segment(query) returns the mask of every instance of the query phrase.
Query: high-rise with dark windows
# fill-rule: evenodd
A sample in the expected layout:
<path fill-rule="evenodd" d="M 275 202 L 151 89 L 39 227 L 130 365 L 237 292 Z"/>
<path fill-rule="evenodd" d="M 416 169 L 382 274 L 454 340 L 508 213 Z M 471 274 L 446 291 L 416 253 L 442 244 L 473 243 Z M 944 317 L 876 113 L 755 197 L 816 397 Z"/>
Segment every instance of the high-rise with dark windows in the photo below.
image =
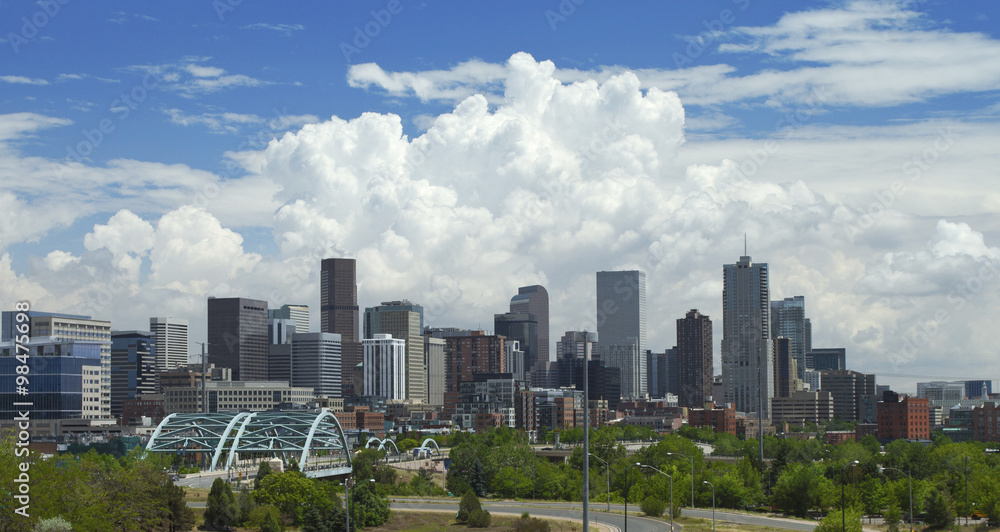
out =
<path fill-rule="evenodd" d="M 725 401 L 734 403 L 736 410 L 748 413 L 759 412 L 763 418 L 769 419 L 769 403 L 774 394 L 774 374 L 772 348 L 770 337 L 770 309 L 768 267 L 766 263 L 753 263 L 750 256 L 741 256 L 737 263 L 724 265 L 723 305 L 722 372 Z"/>
<path fill-rule="evenodd" d="M 696 308 L 686 313 L 685 318 L 676 320 L 677 347 L 678 399 L 678 406 L 694 408 L 702 408 L 707 400 L 712 394 L 712 381 L 714 373 L 712 323 L 709 316 L 701 314 Z"/>
<path fill-rule="evenodd" d="M 354 370 L 362 360 L 363 352 L 359 337 L 359 309 L 357 296 L 356 259 L 330 258 L 321 260 L 321 288 L 320 307 L 321 315 L 321 332 L 339 334 L 342 340 L 342 384 L 344 397 L 355 395 Z"/>
<path fill-rule="evenodd" d="M 209 297 L 207 318 L 208 328 L 208 349 L 209 361 L 219 367 L 231 368 L 234 381 L 268 381 L 268 306 L 267 301 L 244 298 L 221 298 Z"/>

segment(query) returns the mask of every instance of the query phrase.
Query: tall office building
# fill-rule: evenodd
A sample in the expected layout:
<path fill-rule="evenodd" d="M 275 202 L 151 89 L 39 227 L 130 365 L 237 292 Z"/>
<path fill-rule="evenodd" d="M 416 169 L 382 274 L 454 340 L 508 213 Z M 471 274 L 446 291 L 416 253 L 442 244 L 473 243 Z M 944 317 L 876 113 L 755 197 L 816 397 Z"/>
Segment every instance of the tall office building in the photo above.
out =
<path fill-rule="evenodd" d="M 31 337 L 26 345 L 30 355 L 27 361 L 30 383 L 27 396 L 15 394 L 14 383 L 19 374 L 17 370 L 23 364 L 15 357 L 23 352 L 14 341 L 0 341 L 0 382 L 11 383 L 0 394 L 0 420 L 13 420 L 24 410 L 24 406 L 15 406 L 15 403 L 31 403 L 31 420 L 83 419 L 110 418 L 110 405 L 107 414 L 102 414 L 102 352 L 105 342 L 96 340 L 56 340 L 46 337 Z"/>
<path fill-rule="evenodd" d="M 736 410 L 746 412 L 759 412 L 764 419 L 769 419 L 769 403 L 774 394 L 774 372 L 769 318 L 770 314 L 768 268 L 766 263 L 753 263 L 750 256 L 741 256 L 737 263 L 724 265 L 723 312 L 722 371 L 726 402 L 734 403 Z"/>
<path fill-rule="evenodd" d="M 703 408 L 706 401 L 712 394 L 712 379 L 714 374 L 712 323 L 709 316 L 703 315 L 696 309 L 691 309 L 683 319 L 676 319 L 678 391 L 678 407 Z"/>
<path fill-rule="evenodd" d="M 526 377 L 517 379 L 523 381 L 530 372 L 530 368 L 534 367 L 535 357 L 535 350 L 533 346 L 538 340 L 538 319 L 535 314 L 510 312 L 508 313 L 494 315 L 494 333 L 505 337 L 508 343 L 517 342 L 519 350 L 524 352 L 525 364 L 521 369 Z"/>
<path fill-rule="evenodd" d="M 646 280 L 644 272 L 635 270 L 629 271 L 607 271 L 597 272 L 597 292 L 596 311 L 599 342 L 598 350 L 607 366 L 621 368 L 621 387 L 624 395 L 636 398 L 646 397 L 647 371 L 645 354 L 647 345 L 646 334 Z"/>
<path fill-rule="evenodd" d="M 291 387 L 313 388 L 314 396 L 339 398 L 342 390 L 341 377 L 342 373 L 341 362 L 341 339 L 339 335 L 330 333 L 295 333 L 291 338 Z"/>
<path fill-rule="evenodd" d="M 111 415 L 121 419 L 123 402 L 143 394 L 154 394 L 158 391 L 155 336 L 149 331 L 111 331 Z"/>
<path fill-rule="evenodd" d="M 599 336 L 597 332 L 567 331 L 557 344 L 557 372 L 553 384 L 559 387 L 575 387 L 579 384 L 576 380 L 577 368 L 582 367 L 583 361 L 597 359 L 596 346 Z"/>
<path fill-rule="evenodd" d="M 111 325 L 110 321 L 92 319 L 88 316 L 69 315 L 29 311 L 30 336 L 34 338 L 43 338 L 56 342 L 68 341 L 97 342 L 100 347 L 100 376 L 87 376 L 84 383 L 89 389 L 98 390 L 100 401 L 98 410 L 89 412 L 85 417 L 96 418 L 111 418 Z M 77 351 L 83 353 L 88 348 L 82 348 Z"/>
<path fill-rule="evenodd" d="M 796 362 L 799 374 L 797 378 L 802 378 L 806 367 L 806 354 L 812 350 L 811 341 L 811 321 L 805 317 L 805 307 L 804 296 L 795 296 L 770 302 L 771 316 L 771 338 L 785 337 L 789 339 L 791 353 Z"/>
<path fill-rule="evenodd" d="M 242 381 L 264 381 L 268 379 L 268 336 L 267 301 L 244 298 L 222 298 L 208 297 L 208 347 L 209 361 L 220 367 L 226 367 L 232 370 L 233 380 Z"/>
<path fill-rule="evenodd" d="M 530 286 L 519 287 L 517 295 L 513 296 L 510 302 L 510 314 L 529 314 L 535 316 L 536 326 L 534 331 L 529 331 L 526 338 L 507 336 L 519 341 L 527 359 L 526 370 L 530 371 L 536 368 L 542 370 L 550 359 L 549 312 L 549 297 L 546 289 L 538 284 Z M 497 330 L 495 334 L 504 334 Z"/>
<path fill-rule="evenodd" d="M 870 422 L 877 419 L 877 403 L 880 398 L 876 395 L 875 374 L 865 374 L 849 370 L 823 370 L 821 374 L 821 390 L 829 392 L 834 396 L 834 415 L 843 421 L 856 422 Z"/>
<path fill-rule="evenodd" d="M 363 386 L 365 395 L 382 397 L 388 400 L 403 400 L 407 398 L 406 384 L 408 380 L 407 375 L 408 366 L 407 361 L 407 342 L 400 338 L 395 338 L 390 334 L 375 333 L 372 338 L 366 338 L 362 340 L 364 352 L 363 359 Z"/>
<path fill-rule="evenodd" d="M 406 398 L 420 402 L 428 402 L 427 371 L 424 361 L 423 318 L 423 307 L 407 300 L 397 301 L 384 302 L 379 306 L 366 308 L 364 320 L 364 338 L 375 338 L 375 334 L 389 334 L 395 339 L 404 340 L 406 347 L 406 370 L 405 374 Z M 370 395 L 366 390 L 366 395 Z"/>
<path fill-rule="evenodd" d="M 441 338 L 436 338 L 429 336 L 424 336 L 424 348 L 425 366 L 427 370 L 428 404 L 441 407 L 444 403 L 445 377 L 445 353 L 446 341 Z"/>
<path fill-rule="evenodd" d="M 644 354 L 647 348 L 646 331 L 646 277 L 644 271 L 607 271 L 597 272 L 597 293 L 596 310 L 598 334 L 602 345 L 623 345 L 636 344 L 638 352 Z"/>
<path fill-rule="evenodd" d="M 156 359 L 157 371 L 169 371 L 188 364 L 189 350 L 189 323 L 187 319 L 168 317 L 151 317 L 149 321 L 150 331 L 154 336 L 156 347 Z"/>
<path fill-rule="evenodd" d="M 344 397 L 355 395 L 354 369 L 362 360 L 362 348 L 359 338 L 359 310 L 357 296 L 356 263 L 355 259 L 337 258 L 328 258 L 321 261 L 321 328 L 321 332 L 340 334 L 342 339 L 342 384 Z"/>
<path fill-rule="evenodd" d="M 608 345 L 599 342 L 598 353 L 603 366 L 619 369 L 620 375 L 621 397 L 633 400 L 647 400 L 649 396 L 647 389 L 646 368 L 646 357 L 645 353 L 640 354 L 637 350 L 635 344 L 618 345 L 614 344 Z"/>
<path fill-rule="evenodd" d="M 292 305 L 286 304 L 277 309 L 268 309 L 268 318 L 271 320 L 277 319 L 290 320 L 294 320 L 296 327 L 295 332 L 302 333 L 310 332 L 310 326 L 309 322 L 310 318 L 309 307 L 306 305 Z"/>
<path fill-rule="evenodd" d="M 272 312 L 269 308 L 268 339 L 268 381 L 291 382 L 292 360 L 292 338 L 298 331 L 297 320 L 279 317 L 285 314 Z"/>
<path fill-rule="evenodd" d="M 797 361 L 793 355 L 791 347 L 791 339 L 780 337 L 773 339 L 774 345 L 773 349 L 775 362 L 775 393 L 774 397 L 789 398 L 797 391 L 802 391 L 802 380 L 798 378 Z"/>
<path fill-rule="evenodd" d="M 475 374 L 487 374 L 506 373 L 507 369 L 505 365 L 505 338 L 497 335 L 486 335 L 481 331 L 476 331 L 472 336 L 450 336 L 445 338 L 446 344 L 445 358 L 446 366 L 446 392 L 459 393 L 460 382 L 472 382 Z"/>
<path fill-rule="evenodd" d="M 651 398 L 658 399 L 666 397 L 667 389 L 667 370 L 666 353 L 655 353 L 648 349 L 646 353 L 647 363 L 647 390 Z"/>
<path fill-rule="evenodd" d="M 846 348 L 813 348 L 806 352 L 805 359 L 809 369 L 814 371 L 835 370 L 846 370 Z"/>

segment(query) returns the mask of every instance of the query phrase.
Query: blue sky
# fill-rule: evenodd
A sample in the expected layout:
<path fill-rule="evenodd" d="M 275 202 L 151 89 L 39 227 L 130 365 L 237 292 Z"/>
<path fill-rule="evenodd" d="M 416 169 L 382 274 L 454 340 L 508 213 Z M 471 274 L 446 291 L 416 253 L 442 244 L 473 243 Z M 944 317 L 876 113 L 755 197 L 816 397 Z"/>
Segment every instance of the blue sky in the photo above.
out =
<path fill-rule="evenodd" d="M 818 346 L 847 346 L 850 365 L 903 388 L 933 376 L 973 378 L 984 361 L 995 361 L 997 337 L 988 320 L 1000 290 L 991 273 L 1000 259 L 1000 197 L 995 190 L 1000 78 L 1000 8 L 991 2 L 951 1 L 763 2 L 756 0 L 700 2 L 317 2 L 273 3 L 222 1 L 160 3 L 0 3 L 0 211 L 0 307 L 26 297 L 45 310 L 88 313 L 112 319 L 117 328 L 141 328 L 151 314 L 188 317 L 195 337 L 204 333 L 205 297 L 237 295 L 318 306 L 318 258 L 340 254 L 358 258 L 361 306 L 404 297 L 438 308 L 429 325 L 487 326 L 521 285 L 543 283 L 552 295 L 552 337 L 592 322 L 595 270 L 643 268 L 650 283 L 649 340 L 657 351 L 673 345 L 674 321 L 692 307 L 721 319 L 721 264 L 737 261 L 747 232 L 752 256 L 772 267 L 772 299 L 805 294 Z"/>

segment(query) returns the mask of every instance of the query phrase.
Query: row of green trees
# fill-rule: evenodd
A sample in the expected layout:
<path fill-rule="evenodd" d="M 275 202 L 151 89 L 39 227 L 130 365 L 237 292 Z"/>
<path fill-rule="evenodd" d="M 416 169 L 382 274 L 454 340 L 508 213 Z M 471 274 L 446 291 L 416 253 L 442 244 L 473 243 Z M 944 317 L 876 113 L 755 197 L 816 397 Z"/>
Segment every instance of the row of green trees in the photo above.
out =
<path fill-rule="evenodd" d="M 721 508 L 773 507 L 796 516 L 833 513 L 840 517 L 842 491 L 846 510 L 868 515 L 899 512 L 902 517 L 909 515 L 911 474 L 913 513 L 941 523 L 974 509 L 994 522 L 1000 522 L 1000 457 L 986 452 L 986 444 L 975 442 L 955 443 L 940 437 L 930 445 L 896 440 L 883 447 L 872 436 L 831 446 L 818 439 L 764 437 L 765 464 L 760 462 L 758 442 L 704 429 L 684 429 L 630 455 L 617 438 L 622 432 L 602 428 L 591 430 L 590 449 L 592 454 L 589 491 L 594 502 L 638 502 L 651 498 L 669 499 L 669 478 L 634 463 L 655 467 L 672 477 L 675 503 L 689 506 L 693 494 L 697 507 L 711 506 L 713 485 L 716 505 Z M 583 450 L 577 447 L 566 464 L 554 464 L 535 455 L 523 433 L 502 427 L 486 433 L 462 436 L 453 448 L 446 489 L 458 495 L 470 489 L 480 496 L 578 500 L 582 487 Z M 693 440 L 710 443 L 731 461 L 708 461 Z"/>
<path fill-rule="evenodd" d="M 216 479 L 209 494 L 205 516 L 205 524 L 214 529 L 225 529 L 232 526 L 242 526 L 263 532 L 281 532 L 288 526 L 297 526 L 304 532 L 340 532 L 347 529 L 347 512 L 340 496 L 343 486 L 337 481 L 310 479 L 300 472 L 293 461 L 289 470 L 281 473 L 272 472 L 267 462 L 262 462 L 251 489 L 245 489 L 236 496 L 224 480 Z M 373 482 L 361 481 L 350 492 L 350 511 L 351 529 L 379 526 L 390 519 L 389 501 Z M 360 469 L 355 469 L 355 478 L 368 479 L 373 464 L 362 463 Z"/>
<path fill-rule="evenodd" d="M 0 478 L 4 479 L 4 486 L 0 488 L 0 531 L 27 532 L 41 522 L 66 521 L 77 531 L 185 531 L 195 524 L 195 514 L 185 505 L 183 489 L 174 485 L 164 471 L 170 460 L 160 455 L 145 456 L 143 449 L 137 448 L 120 457 L 99 453 L 93 449 L 79 456 L 63 455 L 44 460 L 37 452 L 21 458 L 15 455 L 15 441 L 12 433 L 4 432 L 0 437 Z M 30 518 L 13 513 L 21 504 L 14 499 L 16 487 L 12 480 L 19 475 L 21 461 L 26 461 L 30 466 L 27 472 L 30 478 Z"/>

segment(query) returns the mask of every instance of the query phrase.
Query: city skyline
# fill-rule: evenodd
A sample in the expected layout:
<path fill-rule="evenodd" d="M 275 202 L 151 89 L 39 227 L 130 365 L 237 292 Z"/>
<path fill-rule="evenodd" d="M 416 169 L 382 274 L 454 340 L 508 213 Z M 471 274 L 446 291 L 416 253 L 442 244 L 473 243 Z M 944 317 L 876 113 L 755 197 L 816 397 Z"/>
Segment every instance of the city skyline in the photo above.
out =
<path fill-rule="evenodd" d="M 559 5 L 516 0 L 500 4 L 442 5 L 341 5 L 307 1 L 293 7 L 247 3 L 220 13 L 207 4 L 118 6 L 62 4 L 54 16 L 32 3 L 6 5 L 0 47 L 8 53 L 0 72 L 0 206 L 8 215 L 0 226 L 0 309 L 26 299 L 34 308 L 109 319 L 120 330 L 147 330 L 149 317 L 174 316 L 190 321 L 189 342 L 206 340 L 207 296 L 248 298 L 311 307 L 309 331 L 320 331 L 320 260 L 332 256 L 357 260 L 357 301 L 363 305 L 407 298 L 424 306 L 429 324 L 484 329 L 521 286 L 544 285 L 551 308 L 549 348 L 564 330 L 595 330 L 593 271 L 643 270 L 647 277 L 648 346 L 657 353 L 672 346 L 674 322 L 690 309 L 721 317 L 719 265 L 731 262 L 747 239 L 754 258 L 770 264 L 772 299 L 807 298 L 814 345 L 845 347 L 852 367 L 902 390 L 929 378 L 973 379 L 996 358 L 993 311 L 1000 294 L 1000 193 L 992 185 L 1000 123 L 1000 29 L 994 4 L 862 0 L 765 3 L 731 0 L 685 3 L 581 4 L 562 14 Z M 48 19 L 36 32 L 18 22 Z M 718 317 L 712 337 L 723 338 Z"/>

